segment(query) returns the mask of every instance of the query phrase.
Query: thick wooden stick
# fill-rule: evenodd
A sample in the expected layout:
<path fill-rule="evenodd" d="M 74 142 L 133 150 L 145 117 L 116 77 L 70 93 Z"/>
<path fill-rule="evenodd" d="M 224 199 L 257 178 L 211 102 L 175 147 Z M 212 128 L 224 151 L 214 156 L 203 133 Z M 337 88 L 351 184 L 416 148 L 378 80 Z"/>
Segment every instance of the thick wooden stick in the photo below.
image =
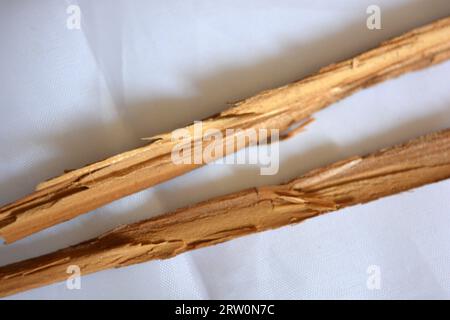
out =
<path fill-rule="evenodd" d="M 445 18 L 384 43 L 377 48 L 340 63 L 328 66 L 316 74 L 286 86 L 264 92 L 238 103 L 233 107 L 212 118 L 204 120 L 204 130 L 211 128 L 223 131 L 228 128 L 239 128 L 244 130 L 264 128 L 285 131 L 295 123 L 330 104 L 360 89 L 390 78 L 443 61 L 450 57 L 450 18 Z M 0 236 L 10 243 L 51 226 L 70 219 L 120 198 L 162 182 L 194 169 L 201 164 L 174 164 L 171 160 L 171 152 L 177 142 L 171 140 L 171 132 L 152 138 L 150 145 L 127 152 L 68 173 L 39 185 L 36 191 L 30 195 L 0 209 Z M 188 130 L 193 131 L 193 127 L 189 125 Z"/>
<path fill-rule="evenodd" d="M 82 274 L 87 274 L 106 269 L 126 266 L 154 259 L 165 259 L 190 250 L 223 242 L 241 236 L 298 222 L 317 215 L 373 200 L 427 184 L 439 181 L 450 177 L 450 129 L 421 137 L 406 144 L 387 149 L 365 157 L 355 157 L 312 172 L 287 184 L 251 189 L 208 201 L 158 217 L 118 228 L 99 237 L 53 253 L 0 268 L 0 296 L 5 296 L 66 279 L 68 266 L 75 265 L 80 267 Z"/>

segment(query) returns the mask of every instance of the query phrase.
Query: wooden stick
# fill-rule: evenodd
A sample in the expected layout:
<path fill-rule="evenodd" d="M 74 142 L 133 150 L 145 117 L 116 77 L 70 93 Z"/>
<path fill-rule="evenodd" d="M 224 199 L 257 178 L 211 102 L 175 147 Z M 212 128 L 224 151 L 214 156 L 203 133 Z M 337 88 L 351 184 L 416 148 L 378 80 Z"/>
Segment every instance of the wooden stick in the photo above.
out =
<path fill-rule="evenodd" d="M 192 207 L 181 209 L 173 213 L 118 228 L 99 237 L 53 253 L 0 268 L 0 296 L 6 296 L 26 290 L 50 284 L 67 278 L 66 270 L 71 265 L 78 265 L 83 275 L 106 269 L 121 267 L 155 259 L 165 259 L 190 250 L 223 242 L 237 237 L 302 221 L 308 218 L 349 206 L 370 201 L 450 177 L 450 129 L 421 137 L 406 144 L 387 149 L 365 157 L 354 157 L 314 171 L 286 184 L 251 189 L 201 203 Z"/>
<path fill-rule="evenodd" d="M 313 113 L 343 98 L 360 89 L 407 72 L 438 63 L 450 57 L 450 18 L 445 18 L 415 30 L 385 43 L 374 49 L 346 61 L 328 66 L 316 74 L 294 83 L 272 90 L 266 91 L 238 103 L 233 107 L 203 122 L 204 131 L 211 128 L 223 131 L 228 128 L 239 128 L 245 130 L 264 128 L 286 131 L 294 124 L 308 117 Z M 202 164 L 174 164 L 171 160 L 171 152 L 177 142 L 172 140 L 171 132 L 151 138 L 149 145 L 124 153 L 65 174 L 39 185 L 34 193 L 0 209 L 0 236 L 10 243 L 51 226 L 70 219 L 120 198 L 183 174 L 200 166 Z M 193 125 L 185 128 L 193 132 Z M 201 137 L 199 143 L 205 143 Z"/>

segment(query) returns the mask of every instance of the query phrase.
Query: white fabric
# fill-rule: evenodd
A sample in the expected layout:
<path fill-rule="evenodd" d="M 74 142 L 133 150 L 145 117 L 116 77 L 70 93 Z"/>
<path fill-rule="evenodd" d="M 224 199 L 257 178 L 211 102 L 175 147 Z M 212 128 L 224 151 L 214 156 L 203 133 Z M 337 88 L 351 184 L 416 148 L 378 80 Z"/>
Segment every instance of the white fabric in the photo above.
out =
<path fill-rule="evenodd" d="M 375 46 L 381 41 L 450 13 L 450 2 L 446 0 L 422 1 L 378 0 L 382 15 L 382 30 L 367 30 L 366 9 L 373 1 L 246 0 L 114 1 L 17 0 L 0 2 L 0 202 L 4 204 L 31 192 L 36 183 L 59 174 L 65 169 L 76 168 L 143 144 L 140 138 L 173 129 L 225 109 L 228 103 L 306 76 L 319 68 Z M 83 277 L 81 290 L 69 290 L 61 283 L 19 294 L 12 298 L 287 298 L 450 298 L 450 180 L 310 220 L 305 223 L 247 237 L 182 255 L 166 261 L 154 261 L 117 270 L 110 270 Z M 8 246 L 0 245 L 0 265 L 46 253 L 90 238 L 121 224 L 133 222 L 216 196 L 253 186 L 286 181 L 309 170 L 355 154 L 364 154 L 450 125 L 450 62 L 381 84 L 358 93 L 320 112 L 307 131 L 280 145 L 281 167 L 277 176 L 260 176 L 257 166 L 208 166 L 119 201 Z M 66 28 L 67 8 L 71 3 L 81 6 L 81 31 Z M 380 268 L 381 289 L 371 290 L 367 287 L 371 265 Z"/>

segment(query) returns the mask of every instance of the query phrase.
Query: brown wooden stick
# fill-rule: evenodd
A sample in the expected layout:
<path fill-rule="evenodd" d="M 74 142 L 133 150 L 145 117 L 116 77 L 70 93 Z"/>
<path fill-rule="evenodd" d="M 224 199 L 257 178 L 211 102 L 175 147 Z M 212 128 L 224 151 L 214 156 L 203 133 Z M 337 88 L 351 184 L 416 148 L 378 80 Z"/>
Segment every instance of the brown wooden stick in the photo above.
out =
<path fill-rule="evenodd" d="M 443 61 L 450 57 L 450 18 L 446 18 L 409 32 L 402 36 L 382 44 L 377 48 L 340 63 L 328 66 L 316 74 L 294 83 L 272 90 L 266 91 L 238 103 L 233 107 L 205 121 L 203 125 L 205 130 L 211 128 L 223 131 L 228 128 L 239 128 L 244 130 L 264 128 L 285 131 L 292 125 L 330 104 L 360 89 L 390 78 Z M 171 132 L 151 138 L 152 142 L 148 145 L 110 158 L 68 173 L 39 185 L 34 193 L 0 209 L 0 236 L 10 243 L 51 226 L 70 219 L 120 198 L 162 182 L 197 168 L 201 164 L 174 164 L 171 160 L 171 152 L 176 143 L 171 138 Z M 193 127 L 189 125 L 188 130 L 192 131 Z"/>
<path fill-rule="evenodd" d="M 299 222 L 314 216 L 349 206 L 370 201 L 450 177 L 450 129 L 421 137 L 406 144 L 387 149 L 365 157 L 354 157 L 314 171 L 286 184 L 251 189 L 201 203 L 192 207 L 181 209 L 173 213 L 118 228 L 99 237 L 53 253 L 0 268 L 0 296 L 5 296 L 67 279 L 67 266 L 78 265 L 83 275 L 111 268 L 116 268 L 143 262 L 148 260 L 169 258 L 186 251 L 219 243 L 248 234 Z"/>

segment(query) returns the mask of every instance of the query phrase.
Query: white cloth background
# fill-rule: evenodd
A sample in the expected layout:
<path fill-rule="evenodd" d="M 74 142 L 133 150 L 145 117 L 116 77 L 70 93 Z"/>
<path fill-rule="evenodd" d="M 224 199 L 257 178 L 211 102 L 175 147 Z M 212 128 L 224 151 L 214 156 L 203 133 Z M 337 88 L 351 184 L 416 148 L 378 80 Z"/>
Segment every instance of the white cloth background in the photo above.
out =
<path fill-rule="evenodd" d="M 381 41 L 450 14 L 450 2 L 446 0 L 374 0 L 311 1 L 307 0 L 127 1 L 2 0 L 0 5 L 0 201 L 3 205 L 29 193 L 38 182 L 59 174 L 65 169 L 76 168 L 143 144 L 140 139 L 204 118 L 226 108 L 227 103 L 299 79 L 324 66 L 375 46 Z M 166 261 L 155 261 L 116 270 L 110 270 L 82 277 L 82 290 L 69 290 L 61 283 L 19 294 L 12 298 L 289 298 L 450 298 L 450 180 L 310 220 L 301 224 L 250 236 L 182 255 Z M 121 224 L 133 222 L 216 196 L 253 186 L 286 181 L 309 170 L 355 154 L 364 154 L 450 125 L 450 66 L 448 62 L 364 90 L 318 113 L 307 131 L 280 145 L 281 169 L 277 176 L 260 176 L 258 166 L 208 166 L 121 200 L 8 246 L 0 245 L 0 265 L 36 256 L 91 238 Z M 366 7 L 371 4 L 378 4 L 382 11 L 382 30 L 369 31 L 366 27 Z M 82 12 L 82 30 L 66 29 L 67 7 L 70 3 L 79 5 Z M 372 265 L 380 267 L 381 290 L 369 290 L 367 268 Z"/>

